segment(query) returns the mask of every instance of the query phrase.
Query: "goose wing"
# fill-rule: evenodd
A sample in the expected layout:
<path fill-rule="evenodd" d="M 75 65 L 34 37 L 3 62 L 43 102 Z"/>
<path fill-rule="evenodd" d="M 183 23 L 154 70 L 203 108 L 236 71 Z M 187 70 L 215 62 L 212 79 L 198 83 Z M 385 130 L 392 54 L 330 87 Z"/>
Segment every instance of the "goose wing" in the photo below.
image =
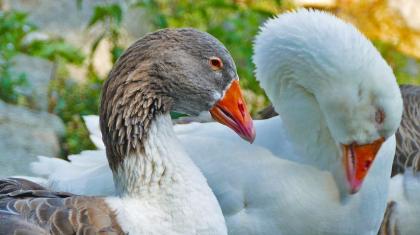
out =
<path fill-rule="evenodd" d="M 107 205 L 103 198 L 79 196 L 68 193 L 50 191 L 39 185 L 27 180 L 14 178 L 0 180 L 0 235 L 13 234 L 114 234 L 123 234 L 121 229 L 116 220 L 116 215 Z"/>
<path fill-rule="evenodd" d="M 412 221 L 417 219 L 420 209 L 417 205 L 420 199 L 420 186 L 419 177 L 417 173 L 420 169 L 420 87 L 412 85 L 402 85 L 400 88 L 403 100 L 404 108 L 400 126 L 396 133 L 397 145 L 392 170 L 392 176 L 390 184 L 390 192 L 388 204 L 380 230 L 378 235 L 390 235 L 407 234 L 403 231 L 418 231 L 418 223 Z"/>
<path fill-rule="evenodd" d="M 388 202 L 385 214 L 384 213 L 384 218 L 381 225 L 378 235 L 398 235 L 400 234 L 397 227 L 397 220 L 395 214 L 396 207 L 396 203 L 393 201 L 389 202 Z"/>
<path fill-rule="evenodd" d="M 278 114 L 275 110 L 273 105 L 271 104 L 269 104 L 269 105 L 258 112 L 258 113 L 261 118 L 262 119 L 266 119 L 274 117 L 278 115 Z"/>
<path fill-rule="evenodd" d="M 402 85 L 400 88 L 403 99 L 404 109 L 400 126 L 396 134 L 397 144 L 396 153 L 393 165 L 392 176 L 397 174 L 404 173 L 407 169 L 411 169 L 415 172 L 420 171 L 420 87 L 412 85 Z"/>

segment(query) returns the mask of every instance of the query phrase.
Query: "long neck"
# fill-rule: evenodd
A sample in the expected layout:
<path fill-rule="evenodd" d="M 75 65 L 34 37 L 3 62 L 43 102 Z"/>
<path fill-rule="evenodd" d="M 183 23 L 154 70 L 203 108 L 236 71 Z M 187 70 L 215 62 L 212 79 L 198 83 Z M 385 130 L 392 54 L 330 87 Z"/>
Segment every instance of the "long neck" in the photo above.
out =
<path fill-rule="evenodd" d="M 303 88 L 298 85 L 290 84 L 280 91 L 277 100 L 274 104 L 276 110 L 280 113 L 285 125 L 284 125 L 293 143 L 295 148 L 298 152 L 300 157 L 296 161 L 303 163 L 312 165 L 323 170 L 329 170 L 334 163 L 338 160 L 336 156 L 339 150 L 336 145 L 327 126 L 323 115 L 317 102 L 314 97 Z"/>
<path fill-rule="evenodd" d="M 172 122 L 169 114 L 160 114 L 153 119 L 142 143 L 144 151 L 140 152 L 133 151 L 123 157 L 113 172 L 115 186 L 118 197 L 113 197 L 106 199 L 112 208 L 118 211 L 118 221 L 126 231 L 131 234 L 226 234 L 226 227 L 220 207 L 204 176 L 185 152 L 182 145 L 178 140 L 172 127 Z M 164 221 L 164 223 L 155 223 L 158 221 Z"/>
<path fill-rule="evenodd" d="M 176 138 L 173 132 L 169 111 L 172 106 L 172 99 L 164 94 L 161 81 L 150 76 L 148 64 L 144 63 L 135 70 L 126 72 L 117 66 L 115 70 L 111 72 L 110 77 L 104 85 L 102 96 L 100 122 L 101 129 L 110 167 L 113 172 L 117 190 L 121 195 L 134 194 L 146 189 L 150 186 L 159 184 L 172 177 L 171 162 L 176 156 L 171 157 L 171 144 Z"/>
<path fill-rule="evenodd" d="M 183 166 L 182 162 L 186 160 L 187 156 L 182 149 L 173 130 L 171 119 L 169 114 L 163 114 L 155 117 L 151 122 L 150 127 L 143 137 L 142 146 L 142 151 L 131 151 L 126 155 L 122 159 L 118 164 L 113 171 L 114 177 L 114 182 L 119 195 L 132 196 L 138 196 L 151 191 L 152 188 L 164 187 L 174 181 L 179 180 L 179 172 Z"/>
<path fill-rule="evenodd" d="M 305 89 L 297 84 L 291 83 L 286 86 L 282 86 L 276 98 L 278 102 L 274 103 L 275 108 L 281 115 L 288 133 L 293 143 L 294 148 L 299 154 L 299 158 L 293 159 L 298 162 L 311 165 L 319 169 L 329 171 L 334 177 L 340 192 L 344 195 L 347 190 L 346 186 L 345 177 L 343 170 L 342 161 L 338 157 L 341 151 L 335 142 L 327 125 L 325 118 L 315 97 Z"/>
<path fill-rule="evenodd" d="M 342 169 L 341 161 L 337 158 L 340 150 L 332 137 L 319 103 L 314 95 L 325 93 L 325 88 L 335 84 L 332 79 L 345 72 L 352 72 L 341 68 L 342 61 L 334 61 L 329 48 L 323 51 L 305 37 L 301 37 L 299 31 L 295 32 L 296 28 L 281 34 L 276 31 L 266 30 L 258 36 L 253 60 L 256 64 L 256 76 L 258 80 L 282 118 L 288 133 L 300 157 L 294 160 L 298 162 L 312 165 L 322 170 L 328 170 L 333 173 L 337 181 L 342 181 L 344 176 Z"/>

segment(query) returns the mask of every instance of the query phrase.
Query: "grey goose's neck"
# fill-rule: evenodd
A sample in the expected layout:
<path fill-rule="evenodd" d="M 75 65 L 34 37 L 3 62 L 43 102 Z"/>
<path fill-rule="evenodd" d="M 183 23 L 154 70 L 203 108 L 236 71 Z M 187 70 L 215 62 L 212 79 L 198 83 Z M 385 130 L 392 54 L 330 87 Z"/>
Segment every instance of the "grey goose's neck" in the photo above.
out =
<path fill-rule="evenodd" d="M 162 89 L 157 78 L 152 78 L 149 74 L 148 63 L 144 63 L 133 71 L 123 71 L 127 67 L 121 66 L 111 72 L 110 77 L 104 85 L 102 97 L 100 119 L 100 124 L 106 149 L 108 161 L 114 176 L 114 180 L 117 190 L 120 194 L 130 194 L 147 186 L 153 182 L 160 183 L 160 179 L 166 173 L 165 168 L 162 164 L 166 163 L 161 155 L 165 155 L 165 151 L 162 151 L 170 138 L 176 138 L 173 132 L 169 113 L 172 103 L 171 99 L 163 94 Z M 166 141 L 160 141 L 160 135 L 164 139 Z"/>
<path fill-rule="evenodd" d="M 176 144 L 169 147 L 171 141 L 176 141 L 176 137 L 173 133 L 168 111 L 174 110 L 193 115 L 197 114 L 203 110 L 210 110 L 217 98 L 215 94 L 224 90 L 233 76 L 234 65 L 225 48 L 216 40 L 210 36 L 191 29 L 166 29 L 145 36 L 129 47 L 116 63 L 103 87 L 100 114 L 100 125 L 110 167 L 113 172 L 116 185 L 120 192 L 128 192 L 137 190 L 131 185 L 142 185 L 149 186 L 152 181 L 162 182 L 149 172 L 158 169 L 162 163 L 165 170 L 160 174 L 167 176 L 166 166 L 172 164 L 166 159 L 185 158 L 172 154 L 162 148 L 176 148 Z M 207 61 L 215 54 L 223 55 L 226 62 L 223 71 L 215 72 Z M 214 80 L 220 76 L 227 79 Z M 159 131 L 153 132 L 153 127 Z M 181 164 L 176 164 L 180 169 Z"/>
<path fill-rule="evenodd" d="M 169 114 L 160 114 L 151 121 L 142 141 L 140 142 L 141 148 L 131 148 L 126 155 L 120 155 L 121 159 L 117 164 L 113 172 L 116 191 L 120 196 L 138 197 L 145 194 L 158 193 L 160 189 L 173 185 L 176 182 L 182 182 L 182 173 L 186 173 L 184 167 L 188 167 L 188 157 L 183 150 L 180 143 L 179 143 L 172 127 L 172 122 Z"/>

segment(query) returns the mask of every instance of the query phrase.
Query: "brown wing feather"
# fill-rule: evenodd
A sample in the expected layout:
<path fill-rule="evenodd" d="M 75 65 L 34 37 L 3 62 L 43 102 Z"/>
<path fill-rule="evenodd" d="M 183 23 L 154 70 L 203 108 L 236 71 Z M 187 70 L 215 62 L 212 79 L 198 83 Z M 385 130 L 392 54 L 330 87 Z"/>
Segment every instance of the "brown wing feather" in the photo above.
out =
<path fill-rule="evenodd" d="M 404 109 L 401 124 L 396 134 L 397 143 L 396 154 L 394 160 L 392 172 L 392 176 L 404 172 L 408 167 L 412 167 L 414 172 L 420 171 L 420 87 L 411 85 L 402 85 L 400 87 L 403 99 Z"/>
<path fill-rule="evenodd" d="M 67 193 L 49 191 L 43 187 L 32 182 L 23 179 L 9 178 L 11 179 L 0 180 L 0 235 L 13 234 L 84 234 L 123 234 L 122 230 L 116 220 L 116 215 L 107 205 L 103 198 L 93 197 L 79 196 Z"/>
<path fill-rule="evenodd" d="M 395 216 L 396 203 L 392 201 L 390 203 L 389 201 L 386 210 L 378 235 L 398 235 L 400 234 L 397 227 L 397 222 Z"/>
<path fill-rule="evenodd" d="M 12 178 L 8 178 L 0 181 L 0 195 L 10 193 L 15 191 L 24 190 L 45 190 L 45 188 L 39 185 L 27 180 L 23 179 Z"/>
<path fill-rule="evenodd" d="M 258 116 L 259 115 L 261 119 L 267 119 L 278 115 L 278 114 L 275 110 L 272 104 L 269 104 L 269 105 L 258 112 Z"/>

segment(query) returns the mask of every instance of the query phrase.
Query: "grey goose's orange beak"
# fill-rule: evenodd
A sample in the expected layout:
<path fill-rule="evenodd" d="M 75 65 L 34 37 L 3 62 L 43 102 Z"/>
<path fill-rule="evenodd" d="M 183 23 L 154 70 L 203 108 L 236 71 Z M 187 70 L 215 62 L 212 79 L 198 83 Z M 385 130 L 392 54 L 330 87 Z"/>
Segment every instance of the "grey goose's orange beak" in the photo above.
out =
<path fill-rule="evenodd" d="M 222 99 L 217 102 L 210 110 L 210 112 L 213 118 L 220 123 L 225 125 L 232 129 L 240 136 L 244 139 L 251 143 L 254 141 L 256 135 L 255 133 L 255 129 L 253 125 L 253 121 L 247 109 L 246 103 L 244 101 L 238 80 L 234 80 L 226 91 Z"/>
<path fill-rule="evenodd" d="M 384 138 L 381 138 L 369 144 L 360 145 L 354 144 L 347 145 L 343 145 L 343 163 L 345 170 L 350 193 L 351 194 L 357 193 L 360 189 L 365 178 L 383 142 L 385 141 Z"/>

